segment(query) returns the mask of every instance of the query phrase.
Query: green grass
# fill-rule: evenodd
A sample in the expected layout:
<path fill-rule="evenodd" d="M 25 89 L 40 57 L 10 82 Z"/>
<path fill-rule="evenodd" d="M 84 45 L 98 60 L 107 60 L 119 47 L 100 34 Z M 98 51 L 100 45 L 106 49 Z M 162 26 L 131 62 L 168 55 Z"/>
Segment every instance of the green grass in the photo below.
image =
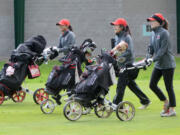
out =
<path fill-rule="evenodd" d="M 180 131 L 180 117 L 179 119 L 180 112 L 180 108 L 179 104 L 180 98 L 180 58 L 176 58 L 177 63 L 177 67 L 175 71 L 174 84 L 175 94 L 176 92 L 177 108 L 176 106 L 177 117 L 167 118 L 161 118 L 159 114 L 162 108 L 162 104 L 149 88 L 149 81 L 153 66 L 144 71 L 142 69 L 137 79 L 137 82 L 142 90 L 146 93 L 152 102 L 148 109 L 144 110 L 138 110 L 137 107 L 141 106 L 138 99 L 127 87 L 124 100 L 131 101 L 135 105 L 136 109 L 136 114 L 135 118 L 131 121 L 127 122 L 123 122 L 117 119 L 117 118 L 114 112 L 108 119 L 100 119 L 96 117 L 94 113 L 81 117 L 81 119 L 75 122 L 71 122 L 65 119 L 63 115 L 63 108 L 64 104 L 56 108 L 53 114 L 45 115 L 41 112 L 40 107 L 33 102 L 32 95 L 28 95 L 23 103 L 13 103 L 11 100 L 4 102 L 2 106 L 0 106 L 0 135 L 50 135 L 48 134 L 57 135 L 80 135 L 78 134 L 87 135 L 178 135 Z M 29 89 L 34 90 L 38 88 L 43 87 L 50 72 L 53 66 L 60 64 L 56 61 L 52 61 L 47 65 L 41 65 L 41 71 L 42 75 L 39 78 L 31 80 L 26 80 L 26 84 Z M 163 80 L 162 78 L 158 85 L 163 89 L 164 93 L 166 93 Z M 115 93 L 116 86 L 111 86 L 111 99 Z M 0 62 L 1 68 L 4 62 Z"/>

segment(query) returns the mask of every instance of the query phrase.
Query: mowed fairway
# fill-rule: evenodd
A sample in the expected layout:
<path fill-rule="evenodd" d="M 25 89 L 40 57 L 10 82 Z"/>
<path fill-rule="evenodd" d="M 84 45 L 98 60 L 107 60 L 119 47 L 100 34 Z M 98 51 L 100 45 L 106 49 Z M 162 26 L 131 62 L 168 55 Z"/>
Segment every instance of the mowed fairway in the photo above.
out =
<path fill-rule="evenodd" d="M 101 119 L 96 117 L 93 111 L 88 115 L 82 116 L 79 120 L 75 122 L 71 122 L 65 119 L 63 115 L 63 111 L 64 101 L 61 106 L 57 106 L 54 113 L 47 115 L 43 114 L 40 109 L 40 106 L 34 103 L 32 95 L 27 94 L 26 98 L 23 103 L 14 103 L 12 100 L 6 101 L 0 106 L 0 135 L 179 135 L 180 129 L 180 71 L 180 58 L 176 58 L 177 66 L 176 71 L 175 69 L 174 86 L 177 103 L 176 111 L 177 113 L 177 117 L 165 118 L 160 118 L 160 113 L 163 105 L 149 88 L 149 81 L 153 66 L 153 65 L 145 71 L 141 70 L 139 75 L 137 79 L 137 82 L 142 90 L 146 93 L 152 102 L 148 109 L 144 110 L 139 110 L 137 109 L 140 105 L 138 98 L 127 88 L 126 91 L 124 100 L 127 100 L 131 102 L 135 105 L 136 109 L 136 114 L 133 120 L 128 122 L 123 122 L 118 119 L 114 112 L 110 117 L 106 119 Z M 31 80 L 27 80 L 25 85 L 30 89 L 34 90 L 38 88 L 43 87 L 52 68 L 56 64 L 60 64 L 56 61 L 52 61 L 47 65 L 41 65 L 41 77 Z M 112 86 L 110 90 L 111 98 L 115 95 L 116 86 Z M 159 85 L 167 95 L 164 85 L 163 79 L 161 79 Z M 1 62 L 0 65 L 2 69 L 3 62 Z"/>

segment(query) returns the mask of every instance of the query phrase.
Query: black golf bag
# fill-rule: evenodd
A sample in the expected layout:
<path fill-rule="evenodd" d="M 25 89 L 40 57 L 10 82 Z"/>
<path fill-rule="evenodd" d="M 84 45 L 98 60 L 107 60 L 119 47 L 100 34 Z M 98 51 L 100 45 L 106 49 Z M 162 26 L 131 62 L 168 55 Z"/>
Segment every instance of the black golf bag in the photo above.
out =
<path fill-rule="evenodd" d="M 4 90 L 2 91 L 6 94 L 12 94 L 13 92 L 21 89 L 21 85 L 22 83 L 25 79 L 27 75 L 30 77 L 32 77 L 31 71 L 33 71 L 36 75 L 35 69 L 31 70 L 32 68 L 37 67 L 34 63 L 36 59 L 43 51 L 46 45 L 46 41 L 45 41 L 44 37 L 40 36 L 36 36 L 29 39 L 23 43 L 19 45 L 17 49 L 16 49 L 12 52 L 11 57 L 8 63 L 4 64 L 4 66 L 0 73 L 0 90 Z"/>
<path fill-rule="evenodd" d="M 46 89 L 48 93 L 48 90 L 50 94 L 56 95 L 58 94 L 60 90 L 70 88 L 75 84 L 75 75 L 76 65 L 75 63 L 73 64 L 64 64 L 61 66 L 54 66 L 54 67 L 49 76 L 46 84 Z"/>
<path fill-rule="evenodd" d="M 46 85 L 46 91 L 50 94 L 54 95 L 58 95 L 60 91 L 60 90 L 65 89 L 70 89 L 74 86 L 77 79 L 75 78 L 79 78 L 80 74 L 82 73 L 81 69 L 81 65 L 84 60 L 83 54 L 79 48 L 75 47 L 73 47 L 70 52 L 69 54 L 68 54 L 64 57 L 59 60 L 63 64 L 60 66 L 55 66 L 51 72 L 48 78 Z"/>
<path fill-rule="evenodd" d="M 86 101 L 82 103 L 84 104 L 90 102 L 91 100 L 98 99 L 99 96 L 101 95 L 105 96 L 108 92 L 109 91 L 109 87 L 114 83 L 113 78 L 112 76 L 113 76 L 115 77 L 115 72 L 112 73 L 114 74 L 112 75 L 111 70 L 115 71 L 114 70 L 114 67 L 115 61 L 112 56 L 108 53 L 104 51 L 101 51 L 102 54 L 100 58 L 100 63 L 96 65 L 91 67 L 87 67 L 88 72 L 89 72 L 87 77 L 82 80 L 81 81 L 81 82 L 77 84 L 74 90 L 75 94 L 75 98 L 76 97 L 80 98 Z M 87 106 L 87 105 L 88 104 L 84 105 Z"/>

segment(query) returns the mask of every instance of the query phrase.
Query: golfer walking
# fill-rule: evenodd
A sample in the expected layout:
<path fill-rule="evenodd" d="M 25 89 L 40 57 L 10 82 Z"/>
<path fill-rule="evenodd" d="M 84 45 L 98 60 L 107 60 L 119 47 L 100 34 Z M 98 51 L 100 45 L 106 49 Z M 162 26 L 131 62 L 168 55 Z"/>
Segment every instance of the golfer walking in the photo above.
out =
<path fill-rule="evenodd" d="M 57 24 L 56 22 L 56 25 L 59 26 L 61 33 L 59 41 L 59 46 L 57 47 L 61 48 L 61 51 L 63 51 L 65 55 L 68 54 L 70 48 L 75 45 L 75 35 L 73 31 L 72 27 L 69 20 L 65 19 L 60 20 Z"/>
<path fill-rule="evenodd" d="M 163 117 L 175 116 L 176 114 L 174 107 L 176 106 L 176 102 L 175 95 L 173 87 L 173 80 L 174 72 L 176 65 L 174 57 L 171 50 L 172 46 L 171 46 L 169 34 L 168 29 L 168 23 L 161 13 L 155 13 L 155 14 L 147 19 L 148 22 L 150 23 L 152 31 L 152 34 L 149 48 L 150 48 L 151 51 L 149 52 L 153 57 L 154 58 L 147 60 L 155 62 L 155 66 L 151 76 L 150 85 L 151 90 L 155 93 L 160 100 L 164 102 L 164 106 L 162 112 L 159 114 Z M 162 91 L 157 85 L 159 81 L 162 76 L 163 76 L 164 81 L 166 89 L 168 93 L 169 101 L 163 93 Z"/>
<path fill-rule="evenodd" d="M 112 52 L 113 52 L 124 50 L 122 54 L 119 57 L 118 55 L 117 61 L 118 67 L 121 68 L 125 66 L 127 67 L 132 65 L 134 61 L 134 55 L 133 44 L 129 27 L 125 19 L 121 18 L 118 18 L 117 20 L 111 23 L 111 25 L 113 25 L 116 36 L 115 37 L 115 46 L 112 50 Z M 150 101 L 147 96 L 143 93 L 136 83 L 135 80 L 138 74 L 138 72 L 137 70 L 134 70 L 130 71 L 126 71 L 122 73 L 119 74 L 118 84 L 117 85 L 116 94 L 113 101 L 114 104 L 117 104 L 123 101 L 124 94 L 126 86 L 128 86 L 131 91 L 139 98 L 142 105 L 139 109 L 144 109 L 149 105 Z M 125 46 L 127 47 L 125 50 L 124 49 L 125 48 L 121 46 Z M 136 76 L 135 78 L 132 76 Z"/>

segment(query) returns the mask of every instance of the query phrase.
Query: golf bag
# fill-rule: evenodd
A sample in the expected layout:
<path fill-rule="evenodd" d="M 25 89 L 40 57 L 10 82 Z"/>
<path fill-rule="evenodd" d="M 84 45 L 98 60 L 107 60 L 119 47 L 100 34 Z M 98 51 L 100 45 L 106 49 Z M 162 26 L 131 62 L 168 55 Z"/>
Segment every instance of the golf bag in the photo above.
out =
<path fill-rule="evenodd" d="M 92 100 L 95 99 L 101 95 L 105 96 L 108 92 L 109 91 L 109 87 L 113 84 L 116 83 L 115 80 L 115 76 L 114 67 L 113 65 L 115 61 L 114 60 L 107 52 L 103 51 L 100 59 L 101 59 L 99 64 L 96 65 L 91 67 L 87 67 L 88 72 L 88 77 L 84 78 L 81 82 L 77 84 L 74 90 L 76 97 L 78 97 L 87 101 L 87 102 Z"/>
<path fill-rule="evenodd" d="M 57 95 L 61 89 L 71 88 L 75 83 L 75 74 L 76 64 L 68 64 L 70 65 L 55 66 L 49 76 L 46 84 L 46 90 L 47 90 L 53 93 L 53 95 Z"/>
<path fill-rule="evenodd" d="M 50 94 L 55 95 L 59 94 L 60 90 L 65 89 L 69 89 L 73 87 L 78 80 L 79 77 L 82 72 L 81 69 L 81 63 L 84 62 L 83 58 L 84 58 L 82 53 L 79 48 L 75 47 L 73 48 L 72 48 L 69 54 L 68 54 L 64 57 L 59 60 L 63 64 L 60 66 L 55 66 L 51 72 L 48 78 L 46 85 L 46 91 Z"/>
<path fill-rule="evenodd" d="M 0 73 L 0 85 L 1 91 L 2 89 L 5 94 L 10 94 L 14 91 L 20 90 L 21 89 L 21 85 L 25 79 L 27 75 L 31 78 L 37 77 L 41 73 L 38 73 L 38 66 L 34 64 L 36 59 L 43 51 L 45 47 L 46 43 L 45 38 L 39 35 L 31 38 L 26 41 L 18 46 L 18 48 L 13 51 L 11 55 L 11 57 L 8 63 L 4 64 L 4 66 Z"/>

